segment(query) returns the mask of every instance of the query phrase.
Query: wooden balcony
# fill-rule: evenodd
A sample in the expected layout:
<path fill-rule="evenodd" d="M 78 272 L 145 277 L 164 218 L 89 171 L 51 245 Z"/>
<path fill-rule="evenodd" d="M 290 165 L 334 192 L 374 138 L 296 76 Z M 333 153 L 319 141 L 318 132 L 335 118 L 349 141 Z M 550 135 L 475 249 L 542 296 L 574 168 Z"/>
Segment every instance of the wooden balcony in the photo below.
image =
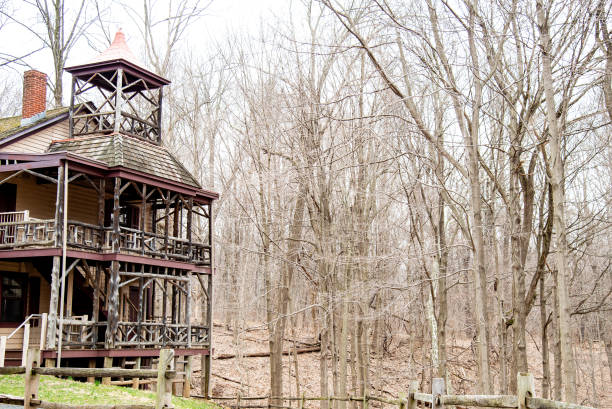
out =
<path fill-rule="evenodd" d="M 178 324 L 159 322 L 136 322 L 118 321 L 116 347 L 136 347 L 141 348 L 167 346 L 172 347 L 200 347 L 209 345 L 208 327 L 202 325 Z M 104 348 L 104 336 L 108 322 L 102 322 L 88 321 L 86 316 L 82 318 L 78 317 L 67 318 L 63 320 L 62 332 L 63 336 L 62 343 L 62 348 L 80 348 L 84 347 L 99 348 Z"/>
<path fill-rule="evenodd" d="M 103 253 L 118 253 L 138 255 L 159 259 L 163 259 L 186 262 L 202 265 L 210 264 L 210 246 L 171 236 L 166 236 L 125 227 L 120 227 L 118 234 L 113 232 L 111 227 L 105 227 L 69 220 L 67 224 L 67 231 L 66 240 L 68 248 Z M 56 243 L 56 224 L 54 219 L 45 220 L 29 218 L 25 212 L 0 213 L 0 250 L 60 247 L 61 243 Z"/>

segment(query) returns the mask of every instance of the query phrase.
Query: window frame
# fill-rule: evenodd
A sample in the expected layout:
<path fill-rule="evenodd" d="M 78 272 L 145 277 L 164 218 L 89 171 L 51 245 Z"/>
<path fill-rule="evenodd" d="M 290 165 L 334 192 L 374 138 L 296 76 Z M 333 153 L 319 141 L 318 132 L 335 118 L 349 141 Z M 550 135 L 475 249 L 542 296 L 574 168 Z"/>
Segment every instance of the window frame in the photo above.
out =
<path fill-rule="evenodd" d="M 27 306 L 29 291 L 29 278 L 28 274 L 18 273 L 20 272 L 0 271 L 0 318 L 3 313 L 2 309 L 4 304 L 3 294 L 3 284 L 2 282 L 5 277 L 13 279 L 20 283 L 22 288 L 21 305 L 21 318 L 17 321 L 8 321 L 0 320 L 0 328 L 13 327 L 17 326 L 22 323 L 25 319 L 27 311 Z"/>

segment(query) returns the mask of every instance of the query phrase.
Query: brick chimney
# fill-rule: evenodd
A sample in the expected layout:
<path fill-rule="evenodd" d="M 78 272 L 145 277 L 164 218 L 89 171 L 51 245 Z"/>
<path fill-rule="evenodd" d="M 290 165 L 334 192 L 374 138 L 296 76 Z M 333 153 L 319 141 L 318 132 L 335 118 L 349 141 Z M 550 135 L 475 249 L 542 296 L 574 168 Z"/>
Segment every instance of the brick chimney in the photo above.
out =
<path fill-rule="evenodd" d="M 29 70 L 24 73 L 23 90 L 22 115 L 21 124 L 23 126 L 37 121 L 40 119 L 44 118 L 46 109 L 46 87 L 47 77 L 44 73 L 34 70 Z"/>

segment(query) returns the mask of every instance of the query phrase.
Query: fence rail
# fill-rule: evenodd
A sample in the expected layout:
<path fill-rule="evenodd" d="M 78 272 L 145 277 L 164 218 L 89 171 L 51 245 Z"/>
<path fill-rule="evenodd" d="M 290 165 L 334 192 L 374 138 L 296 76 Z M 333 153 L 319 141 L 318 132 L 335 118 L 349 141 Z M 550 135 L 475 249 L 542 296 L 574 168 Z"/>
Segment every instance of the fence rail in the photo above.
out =
<path fill-rule="evenodd" d="M 120 405 L 122 409 L 161 409 L 171 407 L 172 383 L 177 374 L 171 367 L 174 356 L 174 350 L 168 349 L 161 349 L 157 369 L 133 369 L 111 368 L 52 368 L 40 367 L 40 349 L 31 349 L 27 351 L 26 365 L 18 367 L 0 367 L 0 375 L 19 374 L 25 374 L 24 398 L 0 395 L 0 403 L 23 404 L 24 409 L 30 409 L 35 407 L 65 409 L 87 409 L 93 407 L 92 405 L 75 406 L 41 401 L 38 396 L 40 375 L 61 376 L 66 376 L 83 378 L 87 377 L 108 378 L 114 377 L 139 379 L 144 378 L 154 378 L 157 385 L 156 397 L 154 406 L 133 405 Z M 116 408 L 120 406 L 114 405 L 107 408 Z M 104 407 L 95 404 L 96 408 Z"/>
<path fill-rule="evenodd" d="M 596 409 L 588 406 L 551 400 L 535 397 L 534 382 L 532 374 L 520 372 L 517 376 L 517 395 L 454 395 L 446 394 L 444 379 L 435 377 L 432 381 L 432 393 L 425 393 L 418 391 L 418 382 L 412 382 L 409 391 L 404 395 L 400 394 L 400 398 L 387 398 L 376 396 L 349 396 L 343 397 L 339 396 L 317 397 L 312 396 L 290 397 L 258 396 L 247 397 L 239 396 L 223 396 L 211 397 L 210 400 L 223 402 L 223 406 L 235 409 L 262 409 L 266 408 L 283 409 L 295 409 L 295 406 L 290 406 L 292 402 L 297 402 L 297 409 L 305 409 L 307 401 L 325 401 L 329 402 L 338 401 L 348 402 L 353 401 L 364 403 L 363 408 L 369 407 L 368 402 L 379 402 L 389 405 L 396 406 L 400 409 L 414 409 L 419 406 L 437 409 L 456 406 L 465 407 L 479 407 L 519 409 Z M 267 401 L 267 403 L 261 403 L 256 401 Z M 236 401 L 230 405 L 228 401 Z M 288 406 L 284 405 L 285 402 L 289 402 Z"/>

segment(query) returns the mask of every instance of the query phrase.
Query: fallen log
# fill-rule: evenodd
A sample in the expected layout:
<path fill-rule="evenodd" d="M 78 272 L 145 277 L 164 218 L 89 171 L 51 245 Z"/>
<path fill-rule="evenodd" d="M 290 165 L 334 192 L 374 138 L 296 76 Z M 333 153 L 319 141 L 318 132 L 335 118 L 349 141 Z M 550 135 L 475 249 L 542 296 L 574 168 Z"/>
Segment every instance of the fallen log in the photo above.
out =
<path fill-rule="evenodd" d="M 297 349 L 295 352 L 299 354 L 311 353 L 320 351 L 320 345 L 310 347 Z M 253 358 L 256 357 L 269 357 L 271 352 L 260 352 L 246 353 L 241 356 L 243 357 Z M 231 359 L 235 358 L 238 356 L 235 354 L 220 354 L 212 358 L 218 360 Z M 283 351 L 281 355 L 288 355 L 293 354 L 293 351 Z"/>

